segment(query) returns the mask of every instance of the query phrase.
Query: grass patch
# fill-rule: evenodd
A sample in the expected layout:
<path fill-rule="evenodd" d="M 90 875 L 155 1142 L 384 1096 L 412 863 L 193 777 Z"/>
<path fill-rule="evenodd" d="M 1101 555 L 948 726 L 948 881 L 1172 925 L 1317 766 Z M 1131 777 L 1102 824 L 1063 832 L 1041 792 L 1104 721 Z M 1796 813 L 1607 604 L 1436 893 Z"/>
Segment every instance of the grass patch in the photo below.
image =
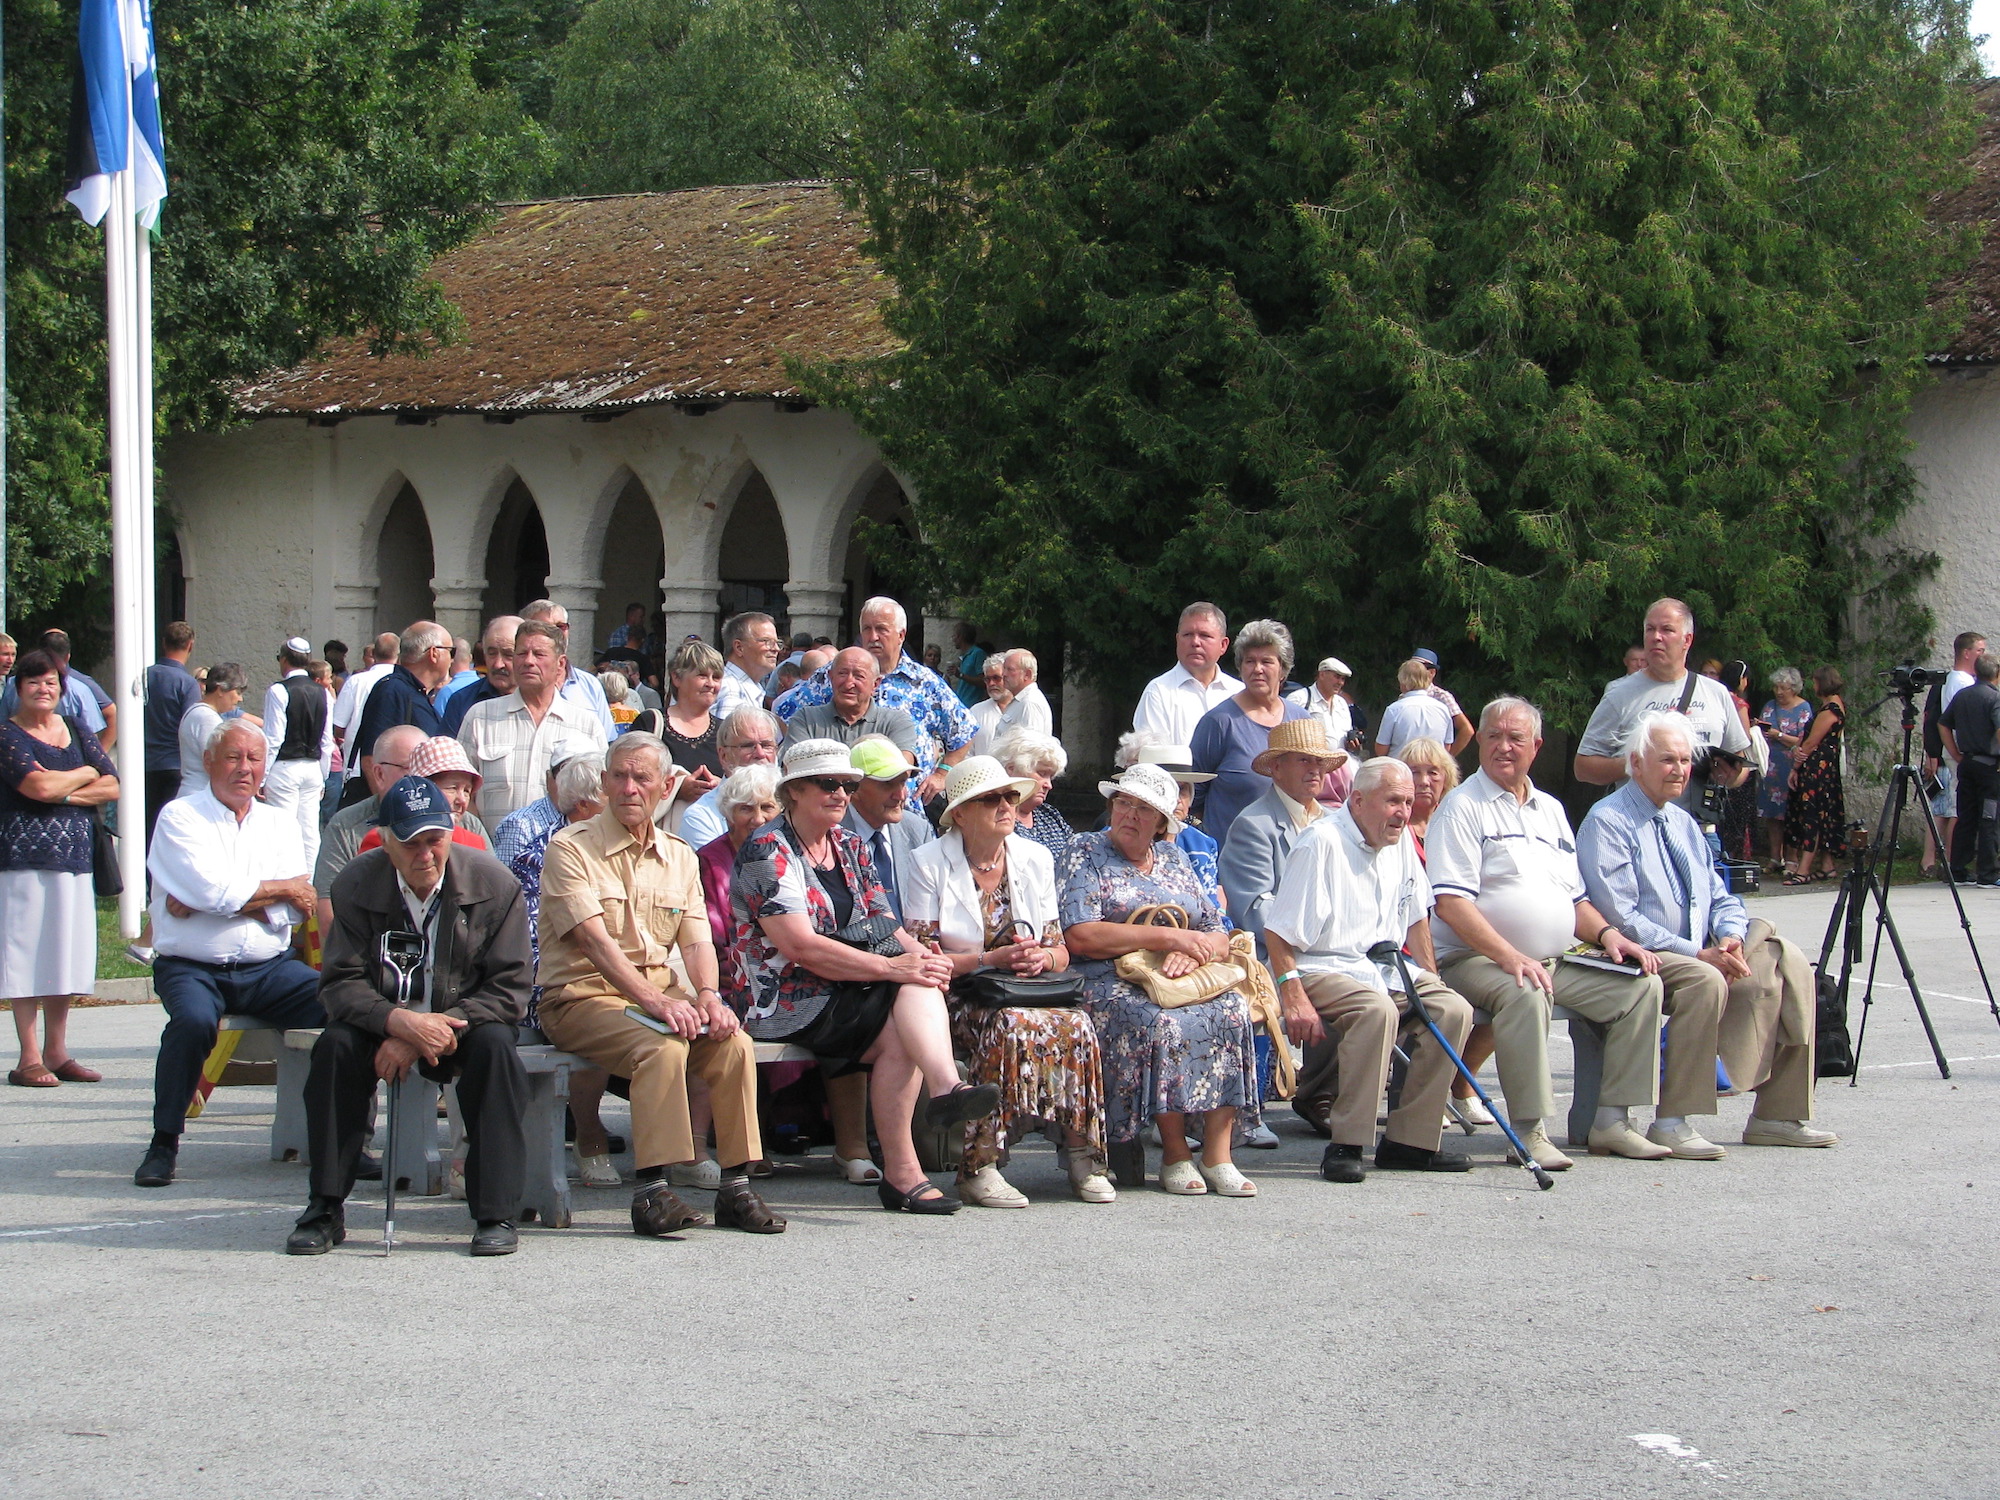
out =
<path fill-rule="evenodd" d="M 149 969 L 132 961 L 125 952 L 125 940 L 119 931 L 118 898 L 99 898 L 97 902 L 97 978 L 102 979 L 120 979 L 144 977 L 150 973 Z"/>

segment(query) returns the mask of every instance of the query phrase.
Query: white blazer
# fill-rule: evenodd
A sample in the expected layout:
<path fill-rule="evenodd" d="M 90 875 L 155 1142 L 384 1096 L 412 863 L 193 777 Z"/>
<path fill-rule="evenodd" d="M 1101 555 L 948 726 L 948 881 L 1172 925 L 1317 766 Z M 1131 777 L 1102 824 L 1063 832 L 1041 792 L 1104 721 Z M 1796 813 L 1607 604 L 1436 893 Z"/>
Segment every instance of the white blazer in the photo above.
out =
<path fill-rule="evenodd" d="M 985 929 L 976 887 L 960 833 L 955 828 L 919 850 L 901 877 L 905 923 L 936 922 L 940 947 L 952 952 L 980 952 L 986 949 Z M 1015 833 L 1006 840 L 1009 900 L 1014 920 L 1028 924 L 1036 941 L 1058 917 L 1053 858 L 1043 846 Z"/>

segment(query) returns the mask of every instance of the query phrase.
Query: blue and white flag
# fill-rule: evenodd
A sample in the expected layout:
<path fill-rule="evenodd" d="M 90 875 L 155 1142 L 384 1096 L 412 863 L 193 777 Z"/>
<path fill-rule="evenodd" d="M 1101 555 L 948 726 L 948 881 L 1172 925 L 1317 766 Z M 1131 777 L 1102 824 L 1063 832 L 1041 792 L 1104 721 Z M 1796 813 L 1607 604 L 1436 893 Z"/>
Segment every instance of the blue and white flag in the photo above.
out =
<path fill-rule="evenodd" d="M 137 220 L 149 228 L 156 226 L 166 186 L 150 0 L 82 0 L 79 24 L 79 57 L 70 125 L 67 197 L 88 224 L 97 225 L 109 209 L 111 174 L 131 167 Z"/>

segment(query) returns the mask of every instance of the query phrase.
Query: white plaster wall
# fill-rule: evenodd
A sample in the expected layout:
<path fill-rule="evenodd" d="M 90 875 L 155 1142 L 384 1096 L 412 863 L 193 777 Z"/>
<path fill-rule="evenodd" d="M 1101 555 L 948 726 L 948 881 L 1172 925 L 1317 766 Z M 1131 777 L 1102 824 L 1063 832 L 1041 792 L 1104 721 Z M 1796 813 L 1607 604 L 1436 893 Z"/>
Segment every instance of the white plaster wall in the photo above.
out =
<path fill-rule="evenodd" d="M 1939 555 L 1940 569 L 1923 594 L 1936 619 L 1931 664 L 1948 665 L 1951 638 L 1965 629 L 1980 630 L 2000 640 L 2000 373 L 1981 370 L 1946 372 L 1914 400 L 1908 427 L 1911 455 L 1922 498 L 1899 523 L 1893 535 L 1899 545 Z"/>

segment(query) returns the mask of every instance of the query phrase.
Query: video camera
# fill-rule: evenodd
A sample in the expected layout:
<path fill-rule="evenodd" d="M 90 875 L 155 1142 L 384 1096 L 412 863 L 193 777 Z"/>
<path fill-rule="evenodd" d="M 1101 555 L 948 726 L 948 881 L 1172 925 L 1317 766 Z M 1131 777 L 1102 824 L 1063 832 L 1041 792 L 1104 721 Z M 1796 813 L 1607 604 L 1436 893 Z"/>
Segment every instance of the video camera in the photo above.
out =
<path fill-rule="evenodd" d="M 1691 768 L 1691 784 L 1696 787 L 1698 796 L 1697 820 L 1711 837 L 1714 826 L 1722 822 L 1730 788 L 1712 777 L 1734 779 L 1746 764 L 1745 757 L 1716 746 L 1697 747 Z M 1761 886 L 1759 867 L 1754 860 L 1739 860 L 1718 852 L 1714 865 L 1727 889 L 1736 894 L 1755 893 Z"/>
<path fill-rule="evenodd" d="M 1906 697 L 1910 697 L 1931 687 L 1941 685 L 1947 680 L 1948 672 L 1920 667 L 1907 662 L 1879 670 L 1875 675 L 1893 693 Z"/>

